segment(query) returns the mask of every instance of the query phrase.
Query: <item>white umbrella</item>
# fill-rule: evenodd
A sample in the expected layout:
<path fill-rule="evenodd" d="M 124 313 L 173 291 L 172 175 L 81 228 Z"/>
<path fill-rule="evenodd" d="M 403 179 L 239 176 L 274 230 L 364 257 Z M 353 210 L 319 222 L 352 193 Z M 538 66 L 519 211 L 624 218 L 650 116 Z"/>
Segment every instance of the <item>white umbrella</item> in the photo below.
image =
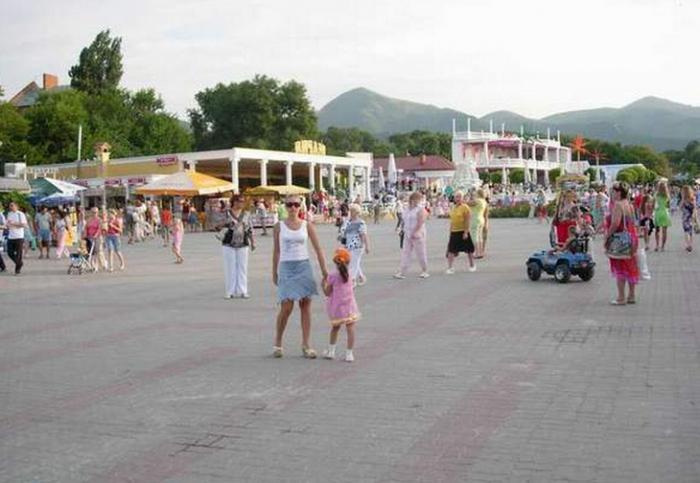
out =
<path fill-rule="evenodd" d="M 382 192 L 385 188 L 385 180 L 383 172 L 383 168 L 379 165 L 378 185 L 379 183 L 378 191 Z"/>
<path fill-rule="evenodd" d="M 389 157 L 388 166 L 388 179 L 390 186 L 394 186 L 397 182 L 397 172 L 394 154 L 390 153 Z"/>

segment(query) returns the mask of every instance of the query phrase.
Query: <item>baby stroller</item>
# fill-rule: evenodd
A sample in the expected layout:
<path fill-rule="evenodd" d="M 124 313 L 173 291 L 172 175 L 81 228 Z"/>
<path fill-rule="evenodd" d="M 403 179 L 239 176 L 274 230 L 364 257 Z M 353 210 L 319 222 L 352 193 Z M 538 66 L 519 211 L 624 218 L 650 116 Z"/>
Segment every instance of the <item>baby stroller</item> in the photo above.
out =
<path fill-rule="evenodd" d="M 78 251 L 70 254 L 70 264 L 67 271 L 68 275 L 75 274 L 82 275 L 83 272 L 94 272 L 95 270 L 90 261 L 93 254 L 95 244 L 92 244 L 90 251 L 88 252 L 84 241 L 81 241 Z"/>

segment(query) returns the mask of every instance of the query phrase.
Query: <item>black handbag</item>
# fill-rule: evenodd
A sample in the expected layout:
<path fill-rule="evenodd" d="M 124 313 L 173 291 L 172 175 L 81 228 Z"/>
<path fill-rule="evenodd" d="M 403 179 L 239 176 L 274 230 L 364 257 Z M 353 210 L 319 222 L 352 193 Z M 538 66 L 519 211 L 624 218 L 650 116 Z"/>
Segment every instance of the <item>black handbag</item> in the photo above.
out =
<path fill-rule="evenodd" d="M 230 246 L 232 242 L 233 234 L 233 230 L 230 228 L 228 228 L 225 233 L 222 239 L 222 245 Z"/>

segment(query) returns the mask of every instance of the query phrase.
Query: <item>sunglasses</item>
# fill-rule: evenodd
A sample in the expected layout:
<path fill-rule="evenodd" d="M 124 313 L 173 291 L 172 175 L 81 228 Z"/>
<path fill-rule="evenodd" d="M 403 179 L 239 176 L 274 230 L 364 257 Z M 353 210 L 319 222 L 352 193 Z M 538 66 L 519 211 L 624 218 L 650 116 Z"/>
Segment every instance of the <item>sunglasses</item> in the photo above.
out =
<path fill-rule="evenodd" d="M 287 208 L 300 208 L 301 204 L 300 202 L 286 202 L 285 204 Z"/>

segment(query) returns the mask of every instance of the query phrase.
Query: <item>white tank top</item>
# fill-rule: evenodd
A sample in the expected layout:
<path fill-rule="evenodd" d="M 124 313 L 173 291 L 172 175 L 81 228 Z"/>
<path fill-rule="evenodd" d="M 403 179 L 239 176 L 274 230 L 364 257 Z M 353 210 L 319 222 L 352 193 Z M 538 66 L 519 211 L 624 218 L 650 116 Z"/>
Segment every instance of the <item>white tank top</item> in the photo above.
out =
<path fill-rule="evenodd" d="M 291 261 L 305 260 L 309 259 L 307 242 L 308 238 L 308 232 L 305 219 L 298 230 L 289 229 L 284 221 L 280 222 L 280 262 Z"/>

